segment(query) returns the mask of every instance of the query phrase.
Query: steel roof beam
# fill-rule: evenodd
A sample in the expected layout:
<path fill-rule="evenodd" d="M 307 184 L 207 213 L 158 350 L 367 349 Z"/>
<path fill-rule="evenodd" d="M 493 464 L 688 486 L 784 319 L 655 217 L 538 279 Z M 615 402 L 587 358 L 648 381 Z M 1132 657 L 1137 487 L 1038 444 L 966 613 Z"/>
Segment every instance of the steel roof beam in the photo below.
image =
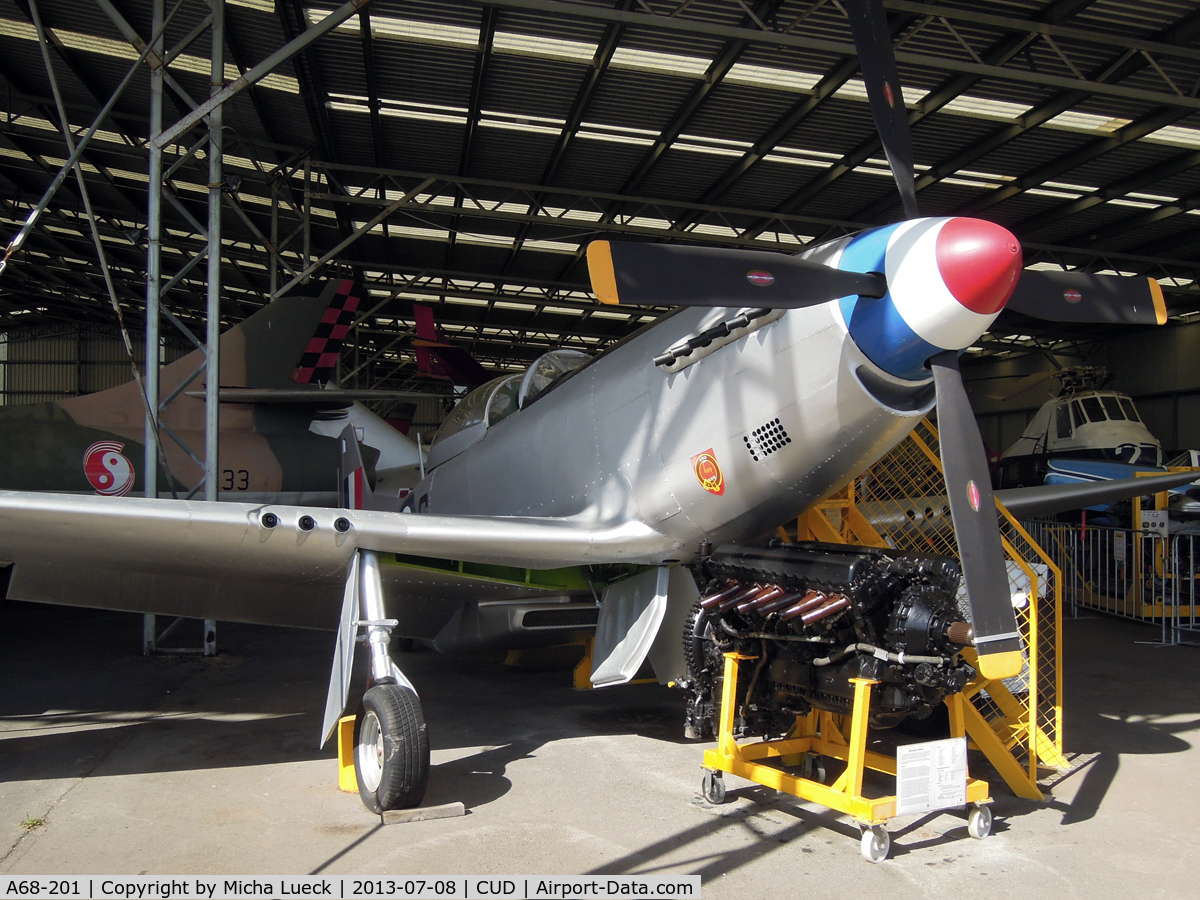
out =
<path fill-rule="evenodd" d="M 1068 90 L 1052 96 L 1026 113 L 1013 125 L 1003 126 L 964 150 L 936 165 L 916 179 L 916 189 L 919 191 L 948 176 L 1011 141 L 1040 126 L 1086 99 L 1090 93 L 1073 90 Z M 1096 69 L 1093 78 L 1122 79 L 1144 68 L 1148 64 L 1143 56 L 1128 57 L 1120 56 L 1109 60 Z M 1191 40 L 1200 30 L 1200 11 L 1193 11 L 1157 34 L 1175 40 Z M 875 212 L 881 209 L 886 200 L 864 209 L 863 213 Z"/>
<path fill-rule="evenodd" d="M 296 0 L 291 5 L 298 19 L 298 27 L 287 21 L 284 11 L 286 0 L 280 0 L 278 6 L 281 19 L 284 23 L 285 34 L 292 34 L 287 43 L 246 72 L 214 94 L 154 139 L 157 146 L 164 147 L 176 140 L 215 108 L 264 77 L 280 65 L 303 51 L 307 51 L 313 42 L 339 25 L 370 0 L 351 0 L 329 14 L 312 28 L 305 27 L 302 5 Z M 109 0 L 96 0 L 104 4 Z"/>
<path fill-rule="evenodd" d="M 1114 199 L 1118 199 L 1131 192 L 1140 190 L 1200 165 L 1200 151 L 1189 151 L 1143 169 L 1077 199 L 1063 203 L 1013 224 L 1010 228 L 1017 234 L 1031 233 Z"/>
<path fill-rule="evenodd" d="M 826 171 L 784 202 L 793 207 L 800 204 L 859 165 L 882 148 L 878 136 L 873 136 L 846 155 L 834 168 Z M 910 127 L 941 110 L 982 80 L 970 75 L 957 75 L 946 79 L 918 102 L 909 114 Z M 1002 36 L 983 52 L 982 57 L 989 64 L 1003 66 L 1028 47 L 1037 38 L 1036 34 L 1026 32 Z M 1075 16 L 1092 4 L 1096 0 L 1059 0 L 1038 13 L 1037 22 L 1029 22 L 1030 25 L 1061 22 Z M 889 191 L 884 197 L 859 211 L 858 217 L 873 221 L 893 206 L 896 199 Z M 923 187 L 922 180 L 919 175 L 915 184 L 918 191 Z"/>
<path fill-rule="evenodd" d="M 579 86 L 571 108 L 542 175 L 541 182 L 549 186 L 556 176 L 568 150 L 572 145 L 593 96 L 617 49 L 624 30 L 624 25 L 610 23 L 605 28 L 593 57 L 592 62 Z M 530 225 L 522 226 L 501 269 L 505 274 L 510 271 L 528 235 Z M 623 10 L 631 9 L 636 0 L 618 0 L 617 8 Z M 539 203 L 543 199 L 540 195 L 537 199 Z"/>
<path fill-rule="evenodd" d="M 376 165 L 383 166 L 386 158 L 386 154 L 380 116 L 380 101 L 374 51 L 374 43 L 371 20 L 371 6 L 366 6 L 359 10 L 359 22 L 360 42 L 363 56 L 364 72 L 368 96 L 374 156 Z"/>
<path fill-rule="evenodd" d="M 1108 33 L 1056 24 L 1064 20 L 1047 18 L 1044 13 L 1031 19 L 999 15 L 967 9 L 911 0 L 883 0 L 883 6 L 888 9 L 995 27 L 1005 31 L 1024 32 L 1033 37 L 1044 35 L 1077 40 L 1102 46 L 1112 46 L 1180 57 L 1200 61 L 1200 50 L 1160 41 L 1139 39 L 1125 34 Z M 1080 7 L 1091 5 L 1096 0 L 1084 0 Z"/>
<path fill-rule="evenodd" d="M 620 189 L 620 193 L 631 193 L 639 187 L 657 163 L 691 121 L 708 96 L 719 86 L 729 71 L 750 45 L 748 41 L 741 39 L 732 39 L 718 51 L 701 80 L 694 85 L 658 137 Z M 755 19 L 771 18 L 782 0 L 761 0 L 754 12 L 743 17 L 741 30 L 745 30 Z"/>
<path fill-rule="evenodd" d="M 607 9 L 587 4 L 554 0 L 481 0 L 485 5 L 548 12 L 570 18 L 620 23 L 670 31 L 747 41 L 753 43 L 813 50 L 842 57 L 856 54 L 852 43 L 778 32 L 724 25 L 700 20 Z M 1147 101 L 1161 105 L 1175 105 L 1188 110 L 1200 110 L 1200 98 L 1191 97 L 1027 70 L 970 62 L 958 59 L 900 50 L 895 55 L 898 63 L 938 71 L 961 73 L 1073 91 Z"/>
<path fill-rule="evenodd" d="M 1131 142 L 1139 140 L 1180 119 L 1181 115 L 1177 109 L 1158 109 L 1119 129 L 1110 137 L 1093 139 L 1082 147 L 1067 153 L 964 205 L 959 209 L 966 214 L 978 213 L 1043 183 L 1073 170 L 1099 157 Z"/>

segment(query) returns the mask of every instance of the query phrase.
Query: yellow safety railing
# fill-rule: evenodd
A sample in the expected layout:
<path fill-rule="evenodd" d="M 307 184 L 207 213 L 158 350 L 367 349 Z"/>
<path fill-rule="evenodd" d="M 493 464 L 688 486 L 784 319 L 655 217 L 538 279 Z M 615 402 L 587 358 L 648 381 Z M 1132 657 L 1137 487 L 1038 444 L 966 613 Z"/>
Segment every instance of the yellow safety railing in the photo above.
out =
<path fill-rule="evenodd" d="M 1059 567 L 1018 522 L 998 503 L 1010 588 L 1026 650 L 1026 666 L 1020 675 L 1002 682 L 988 682 L 980 676 L 962 693 L 991 728 L 997 740 L 971 733 L 976 746 L 984 752 L 1009 785 L 1019 795 L 1039 799 L 1043 796 L 1037 786 L 1039 766 L 1067 767 L 1062 740 L 1061 612 L 1063 579 Z M 898 446 L 843 490 L 811 508 L 797 520 L 798 539 L 860 544 L 959 558 L 940 462 L 937 428 L 926 419 Z"/>

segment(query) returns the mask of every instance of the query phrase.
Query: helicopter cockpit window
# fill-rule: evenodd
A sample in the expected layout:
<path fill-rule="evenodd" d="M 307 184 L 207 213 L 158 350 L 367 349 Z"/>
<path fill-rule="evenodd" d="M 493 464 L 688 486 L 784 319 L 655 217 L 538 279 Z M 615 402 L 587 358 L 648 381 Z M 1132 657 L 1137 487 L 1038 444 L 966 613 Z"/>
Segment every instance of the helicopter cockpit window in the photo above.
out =
<path fill-rule="evenodd" d="M 1141 420 L 1131 399 L 1126 397 L 1121 397 L 1119 400 L 1121 406 L 1125 413 L 1128 420 L 1136 422 Z"/>
<path fill-rule="evenodd" d="M 1110 395 L 1106 395 L 1101 398 L 1109 419 L 1116 421 L 1121 421 L 1127 419 L 1119 404 L 1117 397 Z"/>
<path fill-rule="evenodd" d="M 1087 420 L 1078 401 L 1073 401 L 1071 404 L 1073 423 L 1076 428 L 1080 427 L 1086 424 Z"/>
<path fill-rule="evenodd" d="M 1094 397 L 1086 397 L 1082 399 L 1083 407 L 1090 421 L 1099 423 L 1105 421 L 1106 417 L 1102 406 L 1098 398 Z"/>
<path fill-rule="evenodd" d="M 547 391 L 553 385 L 567 374 L 581 367 L 592 359 L 589 355 L 580 351 L 568 349 L 560 349 L 547 352 L 532 363 L 526 372 L 519 388 L 518 399 L 519 407 L 523 409 Z"/>
<path fill-rule="evenodd" d="M 1070 438 L 1073 433 L 1071 419 L 1070 404 L 1065 402 L 1060 404 L 1056 408 L 1056 432 L 1057 438 L 1061 439 Z"/>

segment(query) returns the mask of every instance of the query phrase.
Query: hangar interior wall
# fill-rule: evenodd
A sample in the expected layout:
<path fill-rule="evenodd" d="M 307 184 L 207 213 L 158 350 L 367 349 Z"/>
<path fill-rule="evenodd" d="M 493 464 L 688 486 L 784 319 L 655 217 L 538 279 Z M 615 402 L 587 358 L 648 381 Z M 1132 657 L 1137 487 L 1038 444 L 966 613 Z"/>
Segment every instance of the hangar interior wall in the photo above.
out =
<path fill-rule="evenodd" d="M 42 402 L 105 390 L 132 380 L 132 374 L 127 353 L 119 333 L 77 326 L 64 325 L 12 331 L 0 335 L 0 405 L 13 405 Z M 190 348 L 181 344 L 163 343 L 161 360 L 167 364 L 186 354 Z M 132 335 L 135 357 L 140 367 L 144 360 L 144 339 Z"/>
<path fill-rule="evenodd" d="M 1055 356 L 1061 366 L 1083 365 L 1104 366 L 1113 377 L 1106 387 L 1132 396 L 1148 428 L 1160 440 L 1169 455 L 1185 449 L 1200 449 L 1200 322 L 1117 335 L 1105 341 L 1088 359 L 1065 356 Z M 1039 407 L 1058 391 L 1058 380 L 1050 379 L 1006 401 L 991 399 L 988 394 L 1009 389 L 1019 378 L 1054 368 L 1046 357 L 1030 355 L 1009 359 L 990 359 L 963 365 L 964 375 L 983 438 L 989 448 L 1004 451 L 1019 437 Z"/>

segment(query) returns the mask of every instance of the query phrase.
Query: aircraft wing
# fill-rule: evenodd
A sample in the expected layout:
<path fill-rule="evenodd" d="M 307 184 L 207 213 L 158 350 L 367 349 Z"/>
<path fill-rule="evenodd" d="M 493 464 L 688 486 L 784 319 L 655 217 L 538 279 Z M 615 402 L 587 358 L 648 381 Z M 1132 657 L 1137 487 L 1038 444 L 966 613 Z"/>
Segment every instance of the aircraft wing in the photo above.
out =
<path fill-rule="evenodd" d="M 677 544 L 639 522 L 608 527 L 567 519 L 419 515 L 370 511 L 0 491 L 0 562 L 12 563 L 7 597 L 15 599 L 248 622 L 334 628 L 350 561 L 356 549 L 529 568 L 547 569 L 585 564 L 655 561 L 677 553 Z M 340 532 L 335 524 L 341 518 L 350 527 Z"/>

